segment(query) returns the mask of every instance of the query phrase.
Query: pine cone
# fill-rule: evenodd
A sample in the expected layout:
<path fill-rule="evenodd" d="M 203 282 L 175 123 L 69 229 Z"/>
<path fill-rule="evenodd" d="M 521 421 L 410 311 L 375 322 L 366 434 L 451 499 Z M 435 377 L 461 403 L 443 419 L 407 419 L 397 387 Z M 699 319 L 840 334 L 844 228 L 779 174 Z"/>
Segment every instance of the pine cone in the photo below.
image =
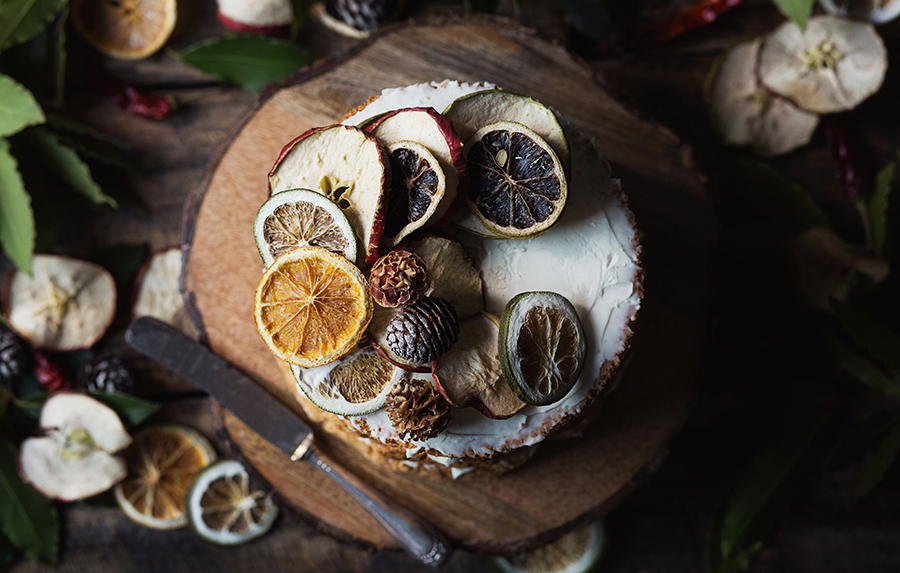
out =
<path fill-rule="evenodd" d="M 416 254 L 406 251 L 392 251 L 376 261 L 371 272 L 369 282 L 370 291 L 375 301 L 381 306 L 393 308 L 398 308 L 414 303 L 426 292 L 431 284 L 426 271 L 426 263 Z"/>
<path fill-rule="evenodd" d="M 386 399 L 387 414 L 402 439 L 424 440 L 437 436 L 446 428 L 450 420 L 450 406 L 446 399 L 436 391 L 433 385 L 426 380 L 418 379 L 401 378 L 391 390 Z"/>
<path fill-rule="evenodd" d="M 450 349 L 459 337 L 459 323 L 457 313 L 451 304 L 444 299 L 436 297 L 424 297 L 417 302 L 402 309 L 387 325 L 387 342 L 391 350 L 402 359 L 418 364 L 428 364 Z"/>
<path fill-rule="evenodd" d="M 33 352 L 28 344 L 5 324 L 0 323 L 0 383 L 7 384 L 32 369 L 33 362 Z"/>
<path fill-rule="evenodd" d="M 109 354 L 100 354 L 85 365 L 76 379 L 76 387 L 92 391 L 133 393 L 135 382 L 123 360 L 117 356 Z"/>
<path fill-rule="evenodd" d="M 365 32 L 374 30 L 393 16 L 399 5 L 398 0 L 329 0 L 325 3 L 328 14 L 358 30 Z"/>

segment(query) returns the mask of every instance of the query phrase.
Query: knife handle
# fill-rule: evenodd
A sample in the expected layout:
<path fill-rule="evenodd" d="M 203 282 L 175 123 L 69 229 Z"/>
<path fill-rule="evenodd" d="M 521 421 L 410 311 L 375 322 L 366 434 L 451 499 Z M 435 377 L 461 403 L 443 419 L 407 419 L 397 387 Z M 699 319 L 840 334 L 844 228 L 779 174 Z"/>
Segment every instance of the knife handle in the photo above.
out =
<path fill-rule="evenodd" d="M 409 512 L 384 499 L 363 482 L 348 472 L 329 465 L 315 452 L 310 450 L 304 458 L 334 480 L 339 486 L 361 504 L 385 529 L 401 546 L 404 550 L 417 558 L 420 562 L 433 567 L 442 567 L 450 557 L 449 546 L 441 535 L 434 529 Z"/>

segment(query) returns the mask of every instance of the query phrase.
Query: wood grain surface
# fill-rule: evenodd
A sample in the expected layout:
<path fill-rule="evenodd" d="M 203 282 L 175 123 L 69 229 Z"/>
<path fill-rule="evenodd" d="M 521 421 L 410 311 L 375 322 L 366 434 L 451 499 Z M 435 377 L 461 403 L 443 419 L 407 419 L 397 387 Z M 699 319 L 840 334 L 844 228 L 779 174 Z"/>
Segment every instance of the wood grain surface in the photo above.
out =
<path fill-rule="evenodd" d="M 252 318 L 253 293 L 261 268 L 250 230 L 257 207 L 266 199 L 266 174 L 284 143 L 310 127 L 331 124 L 384 88 L 449 78 L 465 81 L 489 81 L 533 96 L 554 107 L 595 140 L 622 181 L 642 233 L 646 293 L 626 375 L 619 388 L 607 398 L 599 420 L 580 439 L 561 442 L 540 450 L 532 463 L 501 478 L 464 477 L 456 481 L 436 481 L 395 473 L 370 463 L 349 446 L 321 434 L 318 448 L 374 485 L 388 497 L 427 518 L 461 546 L 483 551 L 510 551 L 538 544 L 575 524 L 605 513 L 635 487 L 643 470 L 654 465 L 686 415 L 705 331 L 706 259 L 715 231 L 715 220 L 686 148 L 668 131 L 639 118 L 611 97 L 594 81 L 590 69 L 563 50 L 510 21 L 486 17 L 439 16 L 390 29 L 342 56 L 301 72 L 278 89 L 266 94 L 215 156 L 201 184 L 187 201 L 185 230 L 187 295 L 193 300 L 212 348 L 247 372 L 282 401 L 302 413 L 292 380 L 258 338 Z M 232 417 L 224 418 L 232 443 L 286 501 L 325 529 L 381 549 L 395 545 L 365 512 L 313 469 L 294 463 Z"/>

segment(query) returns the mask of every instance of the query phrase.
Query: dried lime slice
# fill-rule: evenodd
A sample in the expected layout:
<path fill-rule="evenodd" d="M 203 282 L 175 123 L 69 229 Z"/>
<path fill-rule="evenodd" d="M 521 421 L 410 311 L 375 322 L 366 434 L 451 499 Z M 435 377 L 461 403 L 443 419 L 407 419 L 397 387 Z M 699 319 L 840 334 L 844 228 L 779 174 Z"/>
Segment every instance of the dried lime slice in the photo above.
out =
<path fill-rule="evenodd" d="M 557 293 L 536 291 L 522 293 L 514 297 L 507 303 L 501 319 L 498 352 L 502 371 L 507 382 L 523 402 L 533 405 L 548 405 L 562 399 L 576 383 L 583 364 L 586 350 L 585 336 L 575 308 L 568 299 Z"/>
<path fill-rule="evenodd" d="M 605 524 L 600 520 L 566 534 L 554 542 L 540 547 L 530 552 L 522 553 L 510 558 L 499 556 L 494 558 L 494 562 L 503 573 L 584 573 L 593 569 L 602 559 L 606 543 Z"/>
<path fill-rule="evenodd" d="M 301 246 L 312 246 L 321 247 L 344 257 L 352 262 L 356 262 L 357 250 L 356 240 L 349 221 L 343 211 L 334 203 L 323 195 L 313 191 L 302 189 L 297 189 L 274 194 L 258 210 L 254 223 L 254 236 L 260 254 L 267 268 L 278 255 Z"/>
<path fill-rule="evenodd" d="M 387 395 L 390 390 L 395 367 L 372 348 L 367 347 L 356 350 L 333 362 L 314 368 L 303 368 L 291 364 L 291 369 L 299 388 L 315 405 L 324 410 L 335 414 L 349 416 L 361 415 L 373 412 L 383 407 Z"/>
<path fill-rule="evenodd" d="M 269 531 L 279 512 L 270 496 L 261 490 L 253 488 L 247 471 L 242 464 L 234 460 L 223 460 L 208 467 L 197 475 L 186 496 L 185 503 L 188 520 L 193 530 L 202 538 L 215 544 L 228 546 L 241 544 L 261 536 Z"/>
<path fill-rule="evenodd" d="M 425 224 L 435 212 L 446 191 L 446 178 L 436 157 L 424 145 L 411 141 L 405 140 L 391 144 L 387 148 L 391 165 L 392 180 L 384 231 L 382 240 L 392 247 L 397 245 L 402 239 Z"/>
<path fill-rule="evenodd" d="M 549 229 L 561 215 L 567 196 L 567 184 L 562 165 L 550 145 L 535 132 L 519 123 L 503 121 L 488 125 L 478 130 L 466 144 L 468 164 L 470 172 L 470 186 L 467 201 L 469 208 L 490 232 L 506 238 L 523 238 L 533 236 Z"/>

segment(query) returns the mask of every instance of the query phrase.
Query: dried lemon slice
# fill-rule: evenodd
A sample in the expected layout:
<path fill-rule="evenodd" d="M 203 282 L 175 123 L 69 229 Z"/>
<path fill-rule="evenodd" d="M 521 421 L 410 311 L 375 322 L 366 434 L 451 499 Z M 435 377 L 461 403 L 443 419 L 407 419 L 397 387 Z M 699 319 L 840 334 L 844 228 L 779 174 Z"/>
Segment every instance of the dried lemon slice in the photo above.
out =
<path fill-rule="evenodd" d="M 365 279 L 359 269 L 345 258 L 318 247 L 300 247 L 278 256 L 261 277 L 256 290 L 254 314 L 258 331 L 270 350 L 285 362 L 308 368 L 326 364 L 349 352 L 357 343 L 371 320 L 373 305 Z"/>
<path fill-rule="evenodd" d="M 134 60 L 148 57 L 160 49 L 168 39 L 174 29 L 177 15 L 176 0 L 73 0 L 71 4 L 71 18 L 76 29 L 94 48 L 107 55 L 121 59 Z"/>
<path fill-rule="evenodd" d="M 446 191 L 447 186 L 445 175 L 436 157 L 423 145 L 413 141 L 404 140 L 392 144 L 387 148 L 391 166 L 392 180 L 384 231 L 382 240 L 392 247 L 396 245 L 409 234 L 425 225 L 436 211 Z"/>
<path fill-rule="evenodd" d="M 271 264 L 278 255 L 301 246 L 314 246 L 324 248 L 355 262 L 357 254 L 357 242 L 348 218 L 338 206 L 325 196 L 310 190 L 299 189 L 282 192 L 274 195 L 261 206 L 257 213 L 254 224 L 254 237 L 261 257 L 267 267 Z"/>
<path fill-rule="evenodd" d="M 483 127 L 466 143 L 470 182 L 467 204 L 474 214 L 491 233 L 508 238 L 523 238 L 533 236 L 549 229 L 561 215 L 567 196 L 567 184 L 562 164 L 550 145 L 535 132 L 519 123 L 502 121 Z"/>
<path fill-rule="evenodd" d="M 315 368 L 301 368 L 295 365 L 290 365 L 299 389 L 316 405 L 323 410 L 340 415 L 351 416 L 367 414 L 382 408 L 392 385 L 395 368 L 388 360 L 382 357 L 373 348 L 361 348 L 331 363 Z"/>
<path fill-rule="evenodd" d="M 494 562 L 502 573 L 585 573 L 594 569 L 603 557 L 606 543 L 605 523 L 601 520 L 566 534 L 555 541 L 529 552 L 519 554 L 511 558 L 495 557 Z"/>
<path fill-rule="evenodd" d="M 502 370 L 507 383 L 523 402 L 533 405 L 548 405 L 562 399 L 576 383 L 584 361 L 586 345 L 583 329 L 575 309 L 569 300 L 556 292 L 524 292 L 512 298 L 507 304 L 500 322 L 498 350 Z"/>
<path fill-rule="evenodd" d="M 149 427 L 135 435 L 133 443 L 123 454 L 128 468 L 128 477 L 114 488 L 115 497 L 120 507 L 129 518 L 142 525 L 153 529 L 164 530 L 180 528 L 187 524 L 184 500 L 185 495 L 198 472 L 214 461 L 217 457 L 214 449 L 206 438 L 190 427 L 174 424 Z"/>
<path fill-rule="evenodd" d="M 185 505 L 191 527 L 200 537 L 215 544 L 229 546 L 241 544 L 261 536 L 268 532 L 279 513 L 271 497 L 261 490 L 252 488 L 248 473 L 242 464 L 234 460 L 222 460 L 208 467 L 198 474 L 186 497 Z"/>

